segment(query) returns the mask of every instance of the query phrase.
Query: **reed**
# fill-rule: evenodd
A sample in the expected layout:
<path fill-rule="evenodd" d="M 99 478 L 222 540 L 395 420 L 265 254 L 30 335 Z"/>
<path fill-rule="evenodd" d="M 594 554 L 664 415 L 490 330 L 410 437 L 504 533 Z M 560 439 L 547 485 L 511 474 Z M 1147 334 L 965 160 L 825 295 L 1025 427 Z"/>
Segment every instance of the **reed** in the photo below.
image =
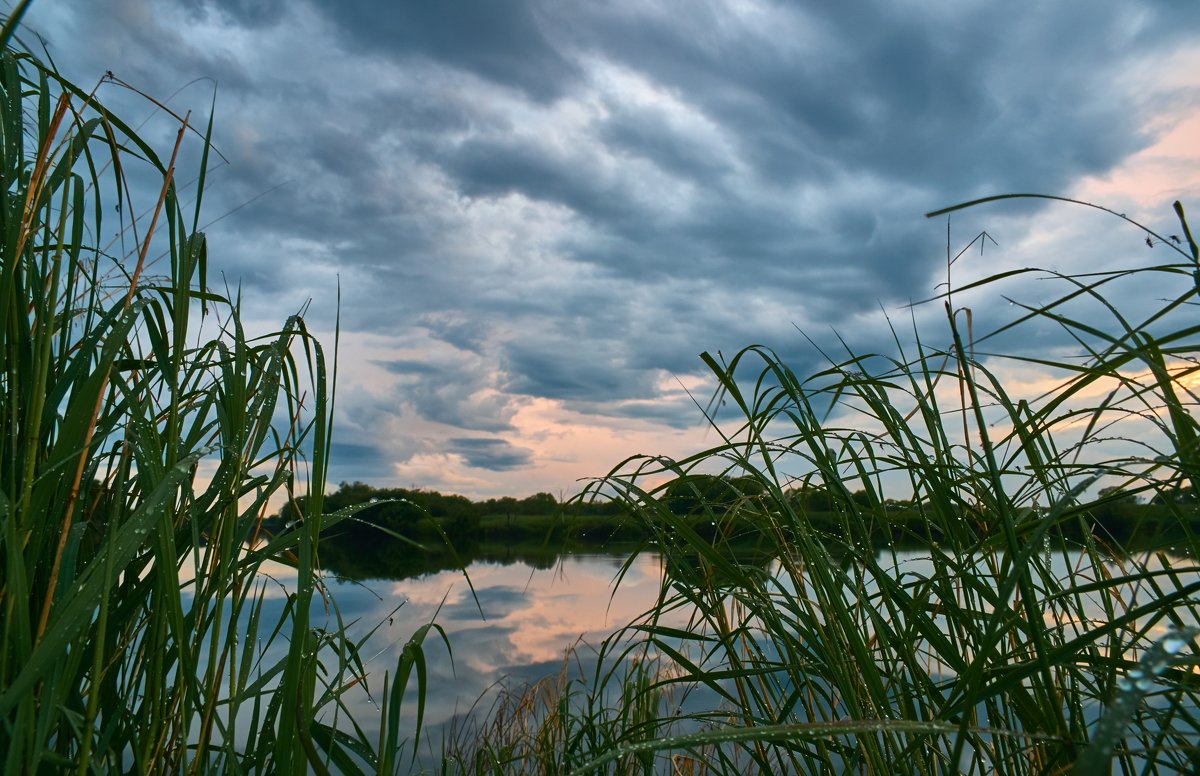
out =
<path fill-rule="evenodd" d="M 658 659 L 648 659 L 640 646 L 609 639 L 597 649 L 581 642 L 569 649 L 558 674 L 526 686 L 500 689 L 489 708 L 481 713 L 469 712 L 453 726 L 442 743 L 440 774 L 560 774 L 598 752 L 608 752 L 617 773 L 655 773 L 655 752 L 626 748 L 626 743 L 678 733 L 674 706 L 682 700 L 664 683 L 666 666 Z M 671 767 L 682 767 L 691 760 L 685 755 L 674 755 Z"/>
<path fill-rule="evenodd" d="M 935 347 L 917 331 L 907 347 L 897 334 L 893 355 L 850 352 L 803 379 L 766 347 L 747 347 L 727 362 L 703 355 L 739 421 L 711 423 L 721 443 L 680 461 L 638 456 L 593 485 L 586 497 L 613 490 L 654 529 L 670 578 L 655 611 L 623 638 L 677 667 L 653 689 L 704 686 L 722 701 L 695 714 L 692 729 L 679 737 L 628 741 L 575 765 L 577 773 L 611 772 L 619 756 L 659 752 L 659 770 L 668 772 L 667 754 L 687 753 L 711 772 L 832 773 L 1182 773 L 1200 767 L 1200 684 L 1197 680 L 1200 574 L 1193 520 L 1198 457 L 1195 383 L 1200 330 L 1193 315 L 1200 286 L 1200 258 L 1180 204 L 1175 205 L 1181 236 L 1163 236 L 1125 218 L 1151 245 L 1168 248 L 1170 262 L 1078 276 L 1028 269 L 994 275 L 936 298 L 945 309 L 945 347 Z M 716 472 L 740 490 L 738 499 L 700 503 L 714 523 L 748 520 L 774 540 L 778 560 L 766 569 L 742 564 L 670 508 L 669 495 Z M 1097 506 L 1132 493 L 1164 503 L 1175 519 L 1172 547 L 1136 552 L 1123 547 L 1090 516 Z M 1014 299 L 1015 318 L 983 336 L 971 336 L 970 310 L 955 304 L 969 292 L 1001 295 L 1007 282 L 1030 274 L 1062 289 L 1054 301 L 1031 306 Z M 817 484 L 826 490 L 842 520 L 837 531 L 813 524 L 796 494 Z M 1055 326 L 1077 352 L 1028 352 L 1011 346 L 1029 326 Z M 1006 390 L 1004 368 L 1027 366 L 1054 377 L 1054 387 L 1034 397 Z M 924 518 L 920 535 L 910 535 L 911 520 L 888 521 L 897 499 Z M 695 612 L 688 628 L 661 626 L 662 613 L 683 607 Z M 1151 303 L 1124 290 L 1132 281 L 1167 297 Z M 919 562 L 899 549 L 904 539 L 922 545 Z M 1102 478 L 1121 492 L 1090 495 Z"/>
<path fill-rule="evenodd" d="M 581 499 L 616 498 L 643 520 L 665 565 L 663 590 L 655 609 L 602 644 L 594 681 L 575 686 L 574 712 L 545 721 L 572 734 L 560 737 L 553 761 L 570 773 L 666 773 L 1145 774 L 1194 772 L 1200 767 L 1199 568 L 1195 534 L 1197 457 L 1196 382 L 1199 326 L 1194 322 L 1200 259 L 1181 205 L 1175 205 L 1180 236 L 1162 236 L 1120 215 L 1154 247 L 1167 247 L 1168 262 L 1076 276 L 1032 269 L 1000 273 L 929 300 L 945 307 L 942 347 L 915 326 L 910 345 L 896 331 L 891 354 L 845 352 L 815 374 L 801 377 L 767 347 L 750 346 L 726 361 L 702 355 L 721 389 L 709 407 L 730 406 L 735 420 L 708 418 L 719 443 L 682 460 L 633 457 L 588 487 Z M 1130 494 L 1156 500 L 1169 516 L 1169 544 L 1144 551 L 1122 546 L 1091 513 Z M 1036 306 L 1013 300 L 1014 317 L 986 334 L 972 331 L 968 294 L 1004 295 L 1007 283 L 1030 275 L 1058 285 L 1059 296 Z M 776 560 L 766 565 L 738 560 L 733 532 L 748 530 L 771 538 Z M 1032 397 L 1008 391 L 1003 374 L 1016 365 L 1053 377 L 1053 387 Z M 1022 351 L 1026 329 L 1055 326 L 1076 351 Z M 832 527 L 825 511 L 810 519 L 804 495 L 819 487 L 840 520 Z M 622 676 L 618 667 L 632 656 L 660 666 L 653 678 Z M 515 758 L 459 772 L 522 773 L 530 759 Z M 654 725 L 628 723 L 632 708 L 661 710 Z M 1158 302 L 1130 294 L 1126 287 L 1153 288 Z M 663 695 L 694 700 L 661 708 Z M 1025 194 L 963 204 L 952 210 Z"/>
<path fill-rule="evenodd" d="M 176 141 L 166 157 L 102 104 L 96 93 L 71 83 L 10 38 L 23 3 L 4 26 L 0 45 L 0 380 L 0 770 L 6 773 L 72 772 L 397 772 L 398 729 L 388 725 L 381 740 L 344 721 L 343 692 L 364 679 L 363 664 L 321 582 L 318 533 L 354 511 L 322 515 L 333 405 L 331 365 L 299 314 L 274 333 L 252 337 L 241 327 L 240 301 L 207 288 L 208 243 L 199 226 L 213 125 L 177 115 Z M 295 500 L 295 490 L 311 494 L 295 529 L 272 537 L 260 520 L 281 499 Z M 280 574 L 295 576 L 278 618 L 264 602 Z M 177 162 L 190 149 L 199 160 L 194 183 L 183 188 Z M 402 674 L 421 659 L 421 638 L 416 638 L 397 667 Z M 395 709 L 408 683 L 406 674 L 390 691 Z M 328 604 L 334 626 L 312 619 Z M 172 115 L 166 107 L 149 101 L 146 107 Z M 158 181 L 146 200 L 146 179 Z M 100 86 L 122 87 L 109 75 Z"/>

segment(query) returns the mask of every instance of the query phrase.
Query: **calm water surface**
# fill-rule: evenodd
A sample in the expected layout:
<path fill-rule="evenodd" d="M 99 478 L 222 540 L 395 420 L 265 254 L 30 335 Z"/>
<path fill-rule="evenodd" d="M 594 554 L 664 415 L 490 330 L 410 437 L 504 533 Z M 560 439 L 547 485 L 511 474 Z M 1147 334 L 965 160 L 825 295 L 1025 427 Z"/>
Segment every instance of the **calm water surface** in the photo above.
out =
<path fill-rule="evenodd" d="M 443 733 L 457 716 L 474 712 L 486 714 L 502 689 L 515 690 L 560 673 L 569 654 L 568 674 L 576 678 L 594 667 L 594 648 L 616 630 L 636 620 L 653 606 L 662 585 L 663 571 L 658 555 L 646 551 L 632 560 L 619 586 L 613 585 L 628 554 L 579 553 L 560 556 L 549 568 L 538 568 L 528 562 L 473 561 L 467 568 L 474 594 L 462 571 L 441 571 L 407 579 L 330 580 L 329 587 L 353 639 L 360 640 L 374 629 L 362 653 L 372 690 L 381 692 L 384 672 L 394 675 L 400 651 L 417 628 L 435 620 L 449 635 L 450 651 L 436 634 L 426 639 L 427 683 L 425 761 L 435 761 Z M 922 576 L 933 572 L 927 550 L 909 550 L 888 556 L 893 574 Z M 373 738 L 377 730 L 378 710 L 375 699 L 356 687 L 348 701 L 359 725 Z M 405 731 L 415 729 L 416 697 L 411 691 L 404 700 Z M 1083 560 L 1078 552 L 1056 553 L 1063 579 L 1069 566 L 1077 567 Z M 281 606 L 288 587 L 287 570 L 282 568 L 275 604 Z M 1130 606 L 1153 592 L 1128 590 Z M 327 617 L 321 608 L 314 609 L 314 627 Z M 677 626 L 687 614 L 676 612 Z M 1087 614 L 1102 619 L 1102 609 Z M 1183 563 L 1194 569 L 1193 559 Z M 1189 572 L 1187 583 L 1197 577 Z"/>
<path fill-rule="evenodd" d="M 427 721 L 435 726 L 468 709 L 487 692 L 503 687 L 515 688 L 558 673 L 570 649 L 586 654 L 617 628 L 628 624 L 652 607 L 663 579 L 657 555 L 639 554 L 614 592 L 614 582 L 626 555 L 581 554 L 563 556 L 553 569 L 537 569 L 523 563 L 473 562 L 467 569 L 474 594 L 462 572 L 441 572 L 401 581 L 378 580 L 332 583 L 330 588 L 346 621 L 357 620 L 350 633 L 357 638 L 384 622 L 368 643 L 368 670 L 377 676 L 394 671 L 400 651 L 415 629 L 433 619 L 448 632 L 452 656 L 435 636 L 425 641 L 428 672 Z"/>
<path fill-rule="evenodd" d="M 542 569 L 526 561 L 475 560 L 462 570 L 440 571 L 406 579 L 327 579 L 327 584 L 352 641 L 367 639 L 361 653 L 373 697 L 359 685 L 344 696 L 356 722 L 372 740 L 379 734 L 379 701 L 385 672 L 394 678 L 400 654 L 415 630 L 434 620 L 449 635 L 449 647 L 432 631 L 424 642 L 427 676 L 422 754 L 417 767 L 436 764 L 444 733 L 454 728 L 456 717 L 487 713 L 504 689 L 517 691 L 540 680 L 561 675 L 566 659 L 570 678 L 578 678 L 595 667 L 595 650 L 607 636 L 645 615 L 657 599 L 663 577 L 659 556 L 645 551 L 631 560 L 618 587 L 613 584 L 630 554 L 583 553 L 562 555 Z M 271 575 L 263 621 L 274 622 L 295 582 L 295 570 L 269 562 L 263 569 Z M 417 708 L 414 677 L 402 705 L 402 733 L 415 731 Z M 324 607 L 320 597 L 315 595 L 311 626 L 337 629 L 336 620 Z M 262 665 L 271 665 L 286 652 L 287 642 L 281 639 L 260 651 Z"/>

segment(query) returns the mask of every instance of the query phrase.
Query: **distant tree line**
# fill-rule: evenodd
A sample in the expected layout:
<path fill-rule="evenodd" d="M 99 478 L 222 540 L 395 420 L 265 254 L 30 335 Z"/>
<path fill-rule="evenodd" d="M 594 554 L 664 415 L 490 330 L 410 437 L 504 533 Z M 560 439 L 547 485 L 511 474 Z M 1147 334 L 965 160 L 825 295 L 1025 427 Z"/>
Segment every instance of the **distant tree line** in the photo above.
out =
<path fill-rule="evenodd" d="M 475 501 L 458 494 L 445 494 L 432 490 L 404 488 L 379 488 L 358 481 L 340 483 L 338 490 L 324 497 L 324 512 L 331 513 L 350 507 L 368 504 L 351 520 L 343 521 L 331 530 L 334 539 L 356 542 L 379 542 L 385 536 L 427 539 L 440 537 L 442 533 L 456 541 L 479 539 L 506 530 L 517 533 L 531 524 L 546 525 L 551 518 L 565 519 L 586 516 L 599 517 L 623 514 L 624 510 L 620 503 L 603 501 L 584 503 L 577 501 L 561 502 L 551 494 L 542 492 L 523 498 L 505 497 Z M 304 512 L 306 498 L 300 497 L 294 504 L 286 504 L 268 526 L 280 531 Z"/>
<path fill-rule="evenodd" d="M 325 497 L 324 508 L 328 514 L 351 506 L 368 505 L 352 519 L 340 522 L 327 533 L 327 547 L 355 548 L 361 552 L 393 552 L 395 542 L 419 543 L 424 547 L 442 547 L 447 539 L 464 551 L 470 551 L 473 542 L 560 543 L 567 540 L 587 543 L 647 539 L 655 530 L 632 516 L 624 504 L 617 500 L 561 501 L 545 491 L 523 498 L 506 497 L 472 500 L 464 496 L 410 488 L 378 488 L 359 481 L 340 483 L 338 490 Z M 683 517 L 700 536 L 749 539 L 758 534 L 759 520 L 772 507 L 758 478 L 691 474 L 675 479 L 660 492 L 659 499 L 675 517 Z M 941 540 L 941 536 L 929 535 L 928 504 L 902 499 L 883 499 L 862 489 L 851 491 L 840 482 L 831 487 L 818 483 L 801 483 L 783 494 L 790 508 L 833 536 L 841 536 L 846 513 L 871 514 L 875 540 Z M 1191 490 L 1141 501 L 1137 495 L 1108 487 L 1064 524 L 1063 534 L 1071 538 L 1096 529 L 1124 541 L 1137 532 L 1155 532 L 1196 519 L 1197 500 Z M 282 531 L 304 511 L 305 501 L 302 497 L 267 522 L 268 530 Z M 989 532 L 990 517 L 964 503 L 956 508 L 982 535 Z"/>
<path fill-rule="evenodd" d="M 1098 532 L 1107 538 L 1124 542 L 1135 537 L 1147 538 L 1200 529 L 1200 499 L 1191 487 L 1153 493 L 1147 502 L 1139 494 L 1116 487 L 1102 488 L 1096 499 L 1085 500 L 1065 512 L 1057 533 L 1066 539 L 1082 539 L 1085 533 Z M 790 510 L 803 515 L 811 525 L 841 537 L 847 513 L 870 516 L 871 541 L 891 540 L 938 541 L 944 539 L 927 516 L 932 504 L 911 499 L 885 498 L 861 488 L 852 490 L 844 483 L 800 482 L 782 494 Z M 763 498 L 763 487 L 758 478 L 689 474 L 667 485 L 661 498 L 674 515 L 701 518 L 695 525 L 698 534 L 706 535 L 705 523 L 712 525 L 715 535 L 719 517 L 727 519 L 721 534 L 743 535 L 754 530 L 755 516 L 770 508 Z M 966 500 L 949 506 L 982 537 L 992 533 L 996 520 L 977 506 Z M 1046 507 L 1027 509 L 1030 519 L 1047 513 Z"/>

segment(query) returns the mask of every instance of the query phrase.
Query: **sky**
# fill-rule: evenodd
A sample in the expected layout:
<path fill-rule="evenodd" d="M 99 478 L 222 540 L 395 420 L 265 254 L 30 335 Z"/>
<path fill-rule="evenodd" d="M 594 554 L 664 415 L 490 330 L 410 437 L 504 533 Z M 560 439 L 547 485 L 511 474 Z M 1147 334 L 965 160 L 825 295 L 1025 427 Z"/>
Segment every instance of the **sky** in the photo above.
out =
<path fill-rule="evenodd" d="M 215 96 L 214 160 L 205 195 L 211 274 L 239 290 L 251 326 L 266 332 L 306 305 L 308 322 L 331 346 L 339 287 L 341 339 L 331 479 L 487 496 L 569 495 L 634 454 L 686 455 L 714 444 L 701 410 L 715 387 L 699 356 L 764 343 L 803 375 L 824 364 L 812 343 L 880 352 L 891 346 L 885 315 L 908 321 L 907 303 L 932 296 L 946 277 L 946 220 L 923 218 L 930 210 L 989 194 L 1023 191 L 1085 198 L 1172 232 L 1174 199 L 1200 212 L 1200 12 L 1191 0 L 1074 0 L 1025 4 L 891 0 L 838 3 L 741 0 L 469 0 L 439 3 L 344 0 L 35 0 L 25 19 L 25 41 L 36 32 L 65 76 L 91 86 L 108 71 L 173 108 L 206 121 Z M 984 229 L 999 243 L 961 273 L 1035 264 L 1074 272 L 1139 253 L 1144 236 L 1080 208 L 1010 203 L 965 212 L 952 221 L 955 245 Z M 134 93 L 108 83 L 98 93 L 168 153 L 177 128 Z M 1005 303 L 984 297 L 973 301 L 982 320 Z M 936 319 L 937 305 L 916 312 L 917 323 Z"/>

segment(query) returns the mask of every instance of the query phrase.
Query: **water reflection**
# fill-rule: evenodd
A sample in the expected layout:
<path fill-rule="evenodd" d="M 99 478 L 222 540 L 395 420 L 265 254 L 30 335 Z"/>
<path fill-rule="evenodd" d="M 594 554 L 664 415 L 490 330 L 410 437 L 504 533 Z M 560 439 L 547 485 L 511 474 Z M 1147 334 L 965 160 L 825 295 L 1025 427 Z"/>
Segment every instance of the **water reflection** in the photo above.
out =
<path fill-rule="evenodd" d="M 656 601 L 663 577 L 659 556 L 643 552 L 629 561 L 619 586 L 613 585 L 629 555 L 591 552 L 559 556 L 553 564 L 475 560 L 465 570 L 431 572 L 409 579 L 340 580 L 329 585 L 345 622 L 353 621 L 349 635 L 357 640 L 384 622 L 369 639 L 365 653 L 370 687 L 381 688 L 384 671 L 394 674 L 397 656 L 415 629 L 435 619 L 448 633 L 452 654 L 440 642 L 426 640 L 428 691 L 425 718 L 433 733 L 429 746 L 436 746 L 442 738 L 436 729 L 476 706 L 486 709 L 501 688 L 516 689 L 558 674 L 571 650 L 574 675 L 589 672 L 594 647 L 618 629 L 640 618 Z M 351 698 L 351 708 L 362 727 L 370 731 L 378 712 L 365 692 Z M 405 707 L 410 727 L 415 720 L 415 703 L 406 699 Z"/>
<path fill-rule="evenodd" d="M 330 579 L 329 586 L 353 640 L 366 639 L 363 653 L 371 689 L 381 691 L 385 671 L 393 675 L 401 649 L 416 629 L 435 619 L 447 632 L 451 650 L 434 638 L 426 641 L 427 676 L 425 766 L 436 763 L 444 729 L 472 709 L 488 710 L 502 688 L 517 689 L 559 674 L 571 649 L 570 675 L 585 679 L 591 672 L 595 647 L 616 630 L 641 618 L 655 603 L 665 579 L 686 580 L 697 571 L 679 566 L 666 571 L 658 554 L 646 551 L 630 558 L 628 550 L 558 553 L 539 546 L 472 547 L 458 556 L 466 561 L 466 574 L 449 554 L 416 563 L 417 550 L 400 550 L 381 567 L 326 561 L 332 571 L 370 575 L 356 581 L 345 577 Z M 895 579 L 914 581 L 937 576 L 929 547 L 882 550 L 875 557 L 879 571 Z M 1047 626 L 1081 633 L 1107 616 L 1098 598 L 1093 605 L 1074 612 L 1045 611 Z M 1054 549 L 1053 573 L 1064 584 L 1073 577 L 1076 585 L 1097 577 L 1080 552 Z M 347 703 L 367 735 L 374 737 L 379 711 L 365 691 L 357 687 Z M 769 555 L 758 551 L 736 561 L 761 567 L 778 578 L 780 595 L 796 594 Z M 1178 558 L 1176 581 L 1186 585 L 1200 579 L 1194 558 Z M 1121 591 L 1129 608 L 1145 602 L 1155 592 L 1139 584 Z M 853 606 L 855 593 L 869 601 L 880 592 L 877 582 L 847 592 L 847 606 Z M 1173 562 L 1167 555 L 1141 557 L 1151 571 L 1165 571 Z M 416 705 L 410 693 L 403 706 L 405 730 L 415 728 Z M 671 613 L 672 625 L 682 626 L 691 613 L 679 608 Z M 932 656 L 928 673 L 945 675 L 948 668 Z M 854 563 L 850 555 L 833 558 L 839 566 Z M 1121 559 L 1111 559 L 1111 572 L 1120 573 Z M 1147 623 L 1155 634 L 1166 623 Z M 314 610 L 315 624 L 326 614 Z M 406 569 L 421 569 L 405 579 Z M 620 586 L 614 583 L 624 567 Z"/>

